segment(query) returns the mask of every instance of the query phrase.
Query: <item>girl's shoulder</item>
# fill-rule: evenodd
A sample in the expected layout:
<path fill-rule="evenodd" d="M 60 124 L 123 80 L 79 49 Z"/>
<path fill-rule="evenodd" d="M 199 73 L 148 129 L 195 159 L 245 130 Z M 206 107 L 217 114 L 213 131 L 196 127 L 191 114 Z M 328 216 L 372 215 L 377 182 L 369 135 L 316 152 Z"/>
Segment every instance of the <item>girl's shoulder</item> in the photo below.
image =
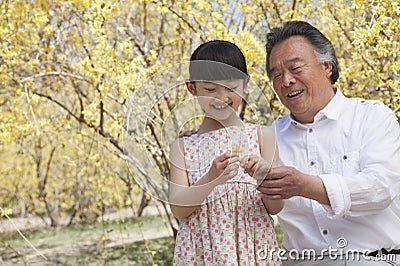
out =
<path fill-rule="evenodd" d="M 260 127 L 260 125 L 253 123 L 248 122 L 244 123 L 244 125 L 245 128 L 251 128 L 249 129 L 253 128 L 255 129 L 259 127 Z"/>
<path fill-rule="evenodd" d="M 261 134 L 266 134 L 267 136 L 271 136 L 275 134 L 270 126 L 263 125 L 252 123 L 245 123 L 245 127 L 248 129 L 256 129 L 259 136 L 259 138 Z"/>
<path fill-rule="evenodd" d="M 268 126 L 262 125 L 256 125 L 257 127 L 257 136 L 261 147 L 263 144 L 264 143 L 275 143 L 276 141 L 275 134 L 272 128 Z"/>
<path fill-rule="evenodd" d="M 183 137 L 179 137 L 177 138 L 173 141 L 171 142 L 169 146 L 170 146 L 169 149 L 170 147 L 170 152 L 171 154 L 175 152 L 178 152 L 183 150 Z"/>

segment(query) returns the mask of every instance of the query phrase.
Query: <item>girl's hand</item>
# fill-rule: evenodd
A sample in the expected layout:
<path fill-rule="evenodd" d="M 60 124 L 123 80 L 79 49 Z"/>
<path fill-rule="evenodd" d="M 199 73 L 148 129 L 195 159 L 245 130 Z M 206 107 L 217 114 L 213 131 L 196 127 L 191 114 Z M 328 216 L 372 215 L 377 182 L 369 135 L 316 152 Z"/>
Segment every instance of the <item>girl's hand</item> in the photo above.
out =
<path fill-rule="evenodd" d="M 257 181 L 261 181 L 265 179 L 271 167 L 271 164 L 269 163 L 261 157 L 254 155 L 250 155 L 243 157 L 240 162 L 240 166 L 244 169 L 244 173 L 246 173 L 257 180 Z"/>
<path fill-rule="evenodd" d="M 210 181 L 212 181 L 217 180 L 218 184 L 222 184 L 234 177 L 238 174 L 239 164 L 239 160 L 240 162 L 239 156 L 236 154 L 229 153 L 225 153 L 215 158 L 210 169 L 208 173 L 210 177 Z"/>

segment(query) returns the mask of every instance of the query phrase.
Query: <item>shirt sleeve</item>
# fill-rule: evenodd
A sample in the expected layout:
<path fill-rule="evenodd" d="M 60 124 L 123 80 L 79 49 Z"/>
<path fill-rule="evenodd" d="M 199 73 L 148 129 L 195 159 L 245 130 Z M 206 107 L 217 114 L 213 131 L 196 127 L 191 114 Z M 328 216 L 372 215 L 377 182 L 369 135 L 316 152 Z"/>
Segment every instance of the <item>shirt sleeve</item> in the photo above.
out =
<path fill-rule="evenodd" d="M 399 196 L 400 190 L 400 129 L 396 117 L 390 109 L 382 104 L 375 102 L 369 105 L 365 118 L 360 131 L 361 144 L 359 153 L 360 159 L 359 164 L 360 170 L 357 174 L 353 175 L 326 174 L 320 175 L 326 189 L 331 205 L 323 205 L 330 218 L 346 216 L 361 216 L 376 213 L 386 208 L 390 205 L 394 198 Z"/>

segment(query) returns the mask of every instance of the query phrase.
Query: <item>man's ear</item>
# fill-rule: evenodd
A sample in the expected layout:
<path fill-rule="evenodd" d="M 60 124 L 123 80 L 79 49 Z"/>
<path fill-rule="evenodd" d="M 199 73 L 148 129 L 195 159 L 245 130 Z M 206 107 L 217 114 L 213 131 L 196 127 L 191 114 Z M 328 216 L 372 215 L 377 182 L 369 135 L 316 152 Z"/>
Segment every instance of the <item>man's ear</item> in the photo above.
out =
<path fill-rule="evenodd" d="M 332 75 L 332 62 L 324 62 L 323 65 L 325 70 L 326 76 L 329 80 Z"/>
<path fill-rule="evenodd" d="M 191 80 L 186 80 L 185 83 L 188 90 L 193 96 L 196 96 L 196 92 L 195 83 L 190 81 Z"/>
<path fill-rule="evenodd" d="M 245 78 L 243 82 L 243 90 L 245 91 L 247 89 L 250 79 L 249 75 L 248 77 Z"/>

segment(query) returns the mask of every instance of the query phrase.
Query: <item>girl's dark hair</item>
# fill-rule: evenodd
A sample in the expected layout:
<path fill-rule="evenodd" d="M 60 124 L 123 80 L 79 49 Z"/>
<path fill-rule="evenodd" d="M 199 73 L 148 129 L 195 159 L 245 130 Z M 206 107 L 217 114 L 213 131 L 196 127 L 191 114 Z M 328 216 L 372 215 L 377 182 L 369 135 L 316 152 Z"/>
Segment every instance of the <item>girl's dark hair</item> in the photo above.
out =
<path fill-rule="evenodd" d="M 272 29 L 267 35 L 267 43 L 266 48 L 267 52 L 266 69 L 269 76 L 271 75 L 270 62 L 270 58 L 273 47 L 284 41 L 289 38 L 295 36 L 303 36 L 310 42 L 314 49 L 315 54 L 319 63 L 327 62 L 332 62 L 332 74 L 330 78 L 332 85 L 336 82 L 339 77 L 339 64 L 332 43 L 317 29 L 315 27 L 304 21 L 290 21 L 285 23 L 284 23 L 282 27 L 277 27 Z"/>
<path fill-rule="evenodd" d="M 248 77 L 247 67 L 244 55 L 236 45 L 230 42 L 222 40 L 214 40 L 202 44 L 194 51 L 190 59 L 189 72 L 191 81 L 201 81 L 199 80 L 208 81 L 223 80 L 236 79 L 244 79 Z"/>

